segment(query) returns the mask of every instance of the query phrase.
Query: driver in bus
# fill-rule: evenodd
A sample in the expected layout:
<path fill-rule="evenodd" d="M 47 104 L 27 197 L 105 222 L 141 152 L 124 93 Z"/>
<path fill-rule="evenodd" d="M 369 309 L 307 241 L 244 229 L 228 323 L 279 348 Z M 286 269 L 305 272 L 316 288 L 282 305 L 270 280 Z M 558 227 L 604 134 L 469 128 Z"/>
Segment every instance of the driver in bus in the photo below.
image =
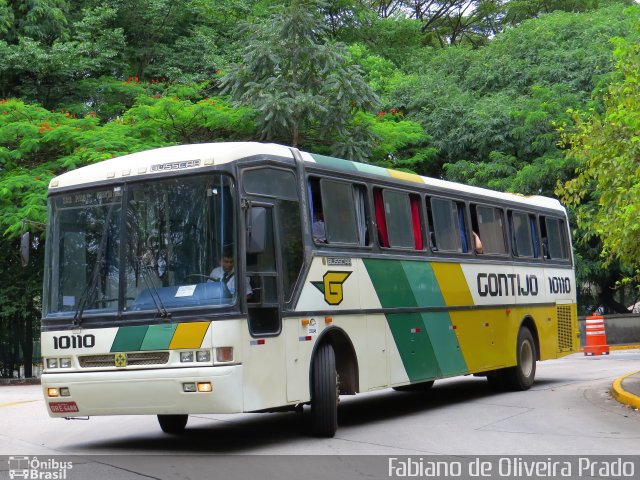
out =
<path fill-rule="evenodd" d="M 209 276 L 211 281 L 222 281 L 232 296 L 235 295 L 236 288 L 235 279 L 234 259 L 232 250 L 229 248 L 225 248 L 222 257 L 220 261 L 220 265 L 212 270 Z M 245 279 L 247 297 L 253 294 L 249 279 L 249 278 Z"/>

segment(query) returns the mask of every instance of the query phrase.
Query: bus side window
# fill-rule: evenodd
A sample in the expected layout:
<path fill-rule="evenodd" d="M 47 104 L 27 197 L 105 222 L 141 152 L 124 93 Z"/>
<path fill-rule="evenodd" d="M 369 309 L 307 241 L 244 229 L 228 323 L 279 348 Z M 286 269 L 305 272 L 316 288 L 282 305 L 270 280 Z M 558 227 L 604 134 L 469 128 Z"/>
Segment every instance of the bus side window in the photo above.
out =
<path fill-rule="evenodd" d="M 414 242 L 414 246 L 416 250 L 423 250 L 424 246 L 422 222 L 422 216 L 420 213 L 420 196 L 415 194 L 410 194 L 410 200 L 412 223 Z"/>
<path fill-rule="evenodd" d="M 356 221 L 358 233 L 359 245 L 362 246 L 368 246 L 370 241 L 369 228 L 369 211 L 367 207 L 367 191 L 365 185 L 353 185 L 353 191 L 355 207 Z"/>
<path fill-rule="evenodd" d="M 509 215 L 513 254 L 518 257 L 525 258 L 538 258 L 538 248 L 537 235 L 535 227 L 535 217 L 526 213 L 509 211 Z"/>
<path fill-rule="evenodd" d="M 502 209 L 494 207 L 479 205 L 471 205 L 472 229 L 476 243 L 476 249 L 477 253 L 492 254 L 499 254 L 503 255 L 507 253 L 503 215 Z M 481 245 L 477 245 L 481 240 Z"/>
<path fill-rule="evenodd" d="M 341 244 L 365 246 L 368 242 L 368 215 L 366 205 L 366 188 L 361 185 L 354 185 L 350 183 L 328 179 L 309 178 L 308 188 L 310 211 L 312 222 L 312 235 L 315 243 Z"/>
<path fill-rule="evenodd" d="M 433 216 L 431 212 L 430 202 L 430 198 L 428 196 L 425 200 L 425 209 L 427 217 L 426 224 L 428 243 L 429 248 L 433 251 L 438 251 L 438 247 L 434 230 L 434 225 Z"/>
<path fill-rule="evenodd" d="M 435 233 L 435 244 L 438 250 L 462 253 L 469 253 L 467 230 L 465 216 L 465 206 L 463 202 L 457 202 L 447 199 L 433 197 L 431 200 L 431 207 L 430 212 L 433 219 L 432 231 Z"/>
<path fill-rule="evenodd" d="M 422 249 L 422 236 L 419 211 L 419 197 L 416 195 L 409 195 L 408 193 L 387 189 L 383 189 L 384 213 L 384 219 L 388 236 L 388 240 L 391 247 Z M 416 197 L 414 200 L 410 197 Z"/>
<path fill-rule="evenodd" d="M 556 259 L 565 260 L 569 258 L 568 253 L 568 244 L 566 234 L 565 222 L 560 219 L 541 216 L 540 219 L 540 226 L 542 239 L 543 253 L 545 258 L 550 259 Z"/>
<path fill-rule="evenodd" d="M 308 182 L 308 192 L 310 212 L 310 216 L 312 224 L 312 236 L 315 243 L 327 243 L 326 230 L 326 226 L 324 220 L 324 215 L 320 190 L 320 183 L 318 178 L 310 178 Z"/>
<path fill-rule="evenodd" d="M 373 192 L 374 194 L 374 200 L 375 214 L 377 229 L 379 245 L 386 248 L 390 247 L 388 233 L 386 224 L 385 213 L 384 209 L 385 209 L 382 192 L 382 189 L 378 188 L 374 188 Z"/>

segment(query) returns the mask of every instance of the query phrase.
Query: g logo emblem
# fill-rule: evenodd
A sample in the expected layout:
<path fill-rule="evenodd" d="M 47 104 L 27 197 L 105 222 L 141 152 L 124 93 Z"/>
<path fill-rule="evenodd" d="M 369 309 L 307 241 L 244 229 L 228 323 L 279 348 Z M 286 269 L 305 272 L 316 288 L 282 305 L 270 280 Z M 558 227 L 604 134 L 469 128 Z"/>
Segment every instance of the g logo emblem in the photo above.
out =
<path fill-rule="evenodd" d="M 116 353 L 114 359 L 114 363 L 116 367 L 126 367 L 128 362 L 127 361 L 127 357 L 125 353 Z"/>
<path fill-rule="evenodd" d="M 339 305 L 343 300 L 343 284 L 351 274 L 352 272 L 329 271 L 324 274 L 322 282 L 311 282 L 314 286 L 324 294 L 325 301 L 330 305 Z"/>

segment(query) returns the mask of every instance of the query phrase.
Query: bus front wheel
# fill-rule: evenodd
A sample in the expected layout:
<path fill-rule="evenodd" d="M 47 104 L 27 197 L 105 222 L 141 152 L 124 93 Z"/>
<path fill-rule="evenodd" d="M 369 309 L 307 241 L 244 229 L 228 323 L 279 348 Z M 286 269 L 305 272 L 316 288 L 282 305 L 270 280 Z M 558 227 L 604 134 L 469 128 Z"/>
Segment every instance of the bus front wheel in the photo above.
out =
<path fill-rule="evenodd" d="M 180 433 L 185 429 L 188 419 L 188 415 L 184 414 L 180 414 L 178 415 L 157 415 L 158 421 L 163 432 L 171 434 L 175 434 Z"/>
<path fill-rule="evenodd" d="M 312 431 L 316 436 L 323 437 L 334 437 L 337 427 L 338 381 L 336 367 L 335 353 L 331 344 L 325 343 L 318 348 L 312 364 L 312 372 L 311 413 Z"/>

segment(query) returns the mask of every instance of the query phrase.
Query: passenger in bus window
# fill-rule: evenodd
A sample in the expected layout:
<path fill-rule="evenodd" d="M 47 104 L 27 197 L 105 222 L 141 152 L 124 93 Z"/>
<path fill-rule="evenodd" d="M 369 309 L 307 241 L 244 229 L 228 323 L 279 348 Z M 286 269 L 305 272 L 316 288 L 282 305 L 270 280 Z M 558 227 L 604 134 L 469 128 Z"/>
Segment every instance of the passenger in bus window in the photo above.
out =
<path fill-rule="evenodd" d="M 471 231 L 474 239 L 474 246 L 476 253 L 481 254 L 483 254 L 483 246 L 479 236 L 478 235 L 475 231 Z"/>
<path fill-rule="evenodd" d="M 313 238 L 316 243 L 327 243 L 326 232 L 325 225 L 322 212 L 314 212 L 314 220 L 312 226 L 312 232 Z"/>
<path fill-rule="evenodd" d="M 213 269 L 209 276 L 211 281 L 222 281 L 231 294 L 234 295 L 236 290 L 235 279 L 234 260 L 232 251 L 229 249 L 225 249 L 219 266 Z M 252 290 L 249 278 L 245 278 L 247 296 L 252 295 Z"/>
<path fill-rule="evenodd" d="M 551 259 L 551 256 L 549 250 L 548 240 L 546 236 L 543 236 L 541 241 L 542 245 L 543 258 L 547 259 Z"/>

